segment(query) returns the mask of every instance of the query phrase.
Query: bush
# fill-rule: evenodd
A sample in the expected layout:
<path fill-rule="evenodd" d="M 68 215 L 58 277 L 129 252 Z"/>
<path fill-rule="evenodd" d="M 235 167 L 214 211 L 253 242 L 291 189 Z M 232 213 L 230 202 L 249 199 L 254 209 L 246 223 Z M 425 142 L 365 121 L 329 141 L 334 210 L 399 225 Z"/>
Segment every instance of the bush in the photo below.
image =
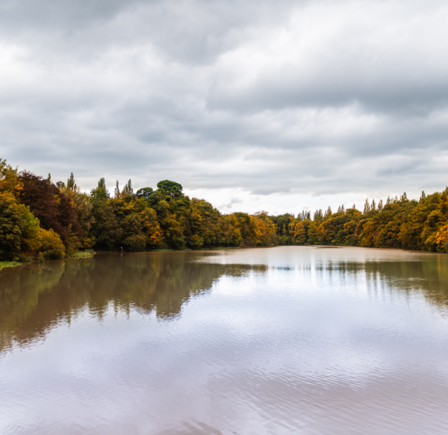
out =
<path fill-rule="evenodd" d="M 51 229 L 47 230 L 41 229 L 40 233 L 42 244 L 40 250 L 42 257 L 46 260 L 59 260 L 64 258 L 65 254 L 65 248 L 63 244 L 59 235 Z"/>
<path fill-rule="evenodd" d="M 146 238 L 145 236 L 141 234 L 136 234 L 138 235 L 133 235 L 128 237 L 124 240 L 124 244 L 127 246 L 130 251 L 144 251 L 146 247 Z"/>

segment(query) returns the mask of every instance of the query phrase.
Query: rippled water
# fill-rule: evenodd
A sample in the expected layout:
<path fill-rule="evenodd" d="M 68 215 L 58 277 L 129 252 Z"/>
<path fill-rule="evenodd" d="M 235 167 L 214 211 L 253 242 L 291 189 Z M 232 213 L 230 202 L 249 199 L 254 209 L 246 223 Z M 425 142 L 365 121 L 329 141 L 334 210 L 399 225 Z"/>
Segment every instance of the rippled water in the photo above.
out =
<path fill-rule="evenodd" d="M 448 255 L 354 248 L 281 247 L 265 249 L 137 254 L 101 254 L 92 259 L 50 263 L 0 271 L 0 434 L 7 434 L 296 434 L 420 434 L 448 434 Z"/>

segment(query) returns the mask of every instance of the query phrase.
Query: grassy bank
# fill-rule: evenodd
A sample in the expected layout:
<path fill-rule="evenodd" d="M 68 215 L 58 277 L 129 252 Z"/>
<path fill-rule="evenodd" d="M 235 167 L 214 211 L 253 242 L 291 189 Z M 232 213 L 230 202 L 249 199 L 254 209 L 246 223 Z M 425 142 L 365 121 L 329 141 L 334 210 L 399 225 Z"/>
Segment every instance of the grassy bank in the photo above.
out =
<path fill-rule="evenodd" d="M 6 261 L 0 262 L 0 270 L 7 268 L 9 268 L 21 266 L 35 262 L 39 260 L 35 258 L 31 259 L 32 258 L 26 258 L 21 261 Z M 90 258 L 94 256 L 96 252 L 92 250 L 90 251 L 91 250 L 87 251 L 80 251 L 75 253 L 67 258 L 75 259 L 84 258 Z"/>
<path fill-rule="evenodd" d="M 88 250 L 84 251 L 80 251 L 75 253 L 68 257 L 71 258 L 75 259 L 84 258 L 92 258 L 95 254 L 96 252 L 92 250 Z"/>
<path fill-rule="evenodd" d="M 4 268 L 8 268 L 20 266 L 26 263 L 23 263 L 15 261 L 11 261 L 9 262 L 0 262 L 0 270 L 2 270 Z"/>

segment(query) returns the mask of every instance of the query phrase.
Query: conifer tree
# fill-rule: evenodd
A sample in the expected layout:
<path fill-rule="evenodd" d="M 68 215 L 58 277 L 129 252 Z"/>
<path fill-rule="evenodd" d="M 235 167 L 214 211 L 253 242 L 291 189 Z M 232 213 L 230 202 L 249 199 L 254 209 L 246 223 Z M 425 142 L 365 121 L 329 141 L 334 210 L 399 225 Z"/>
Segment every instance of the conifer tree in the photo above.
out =
<path fill-rule="evenodd" d="M 114 197 L 116 198 L 120 198 L 121 194 L 119 186 L 119 182 L 120 181 L 116 180 L 116 186 L 114 192 Z"/>
<path fill-rule="evenodd" d="M 323 214 L 322 209 L 320 209 L 315 211 L 313 220 L 316 222 L 321 221 L 323 217 Z"/>
<path fill-rule="evenodd" d="M 106 190 L 106 184 L 104 176 L 103 178 L 101 178 L 98 182 L 98 188 L 100 188 Z"/>
<path fill-rule="evenodd" d="M 125 196 L 130 196 L 134 193 L 131 180 L 128 180 L 128 181 L 123 188 L 122 193 Z"/>
<path fill-rule="evenodd" d="M 364 207 L 364 212 L 362 213 L 367 214 L 370 212 L 370 207 L 368 199 L 366 199 Z"/>
<path fill-rule="evenodd" d="M 73 172 L 72 172 L 70 176 L 67 180 L 67 189 L 74 192 L 75 191 L 77 190 L 77 186 L 75 180 Z"/>

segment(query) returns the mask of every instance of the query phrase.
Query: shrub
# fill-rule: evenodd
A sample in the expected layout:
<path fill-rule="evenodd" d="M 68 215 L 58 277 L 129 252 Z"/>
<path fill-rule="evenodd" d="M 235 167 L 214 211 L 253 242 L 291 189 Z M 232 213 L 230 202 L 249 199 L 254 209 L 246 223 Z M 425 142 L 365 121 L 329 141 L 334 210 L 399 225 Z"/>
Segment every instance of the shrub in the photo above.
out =
<path fill-rule="evenodd" d="M 127 246 L 130 251 L 144 251 L 146 247 L 146 238 L 145 236 L 141 234 L 136 234 L 138 235 L 133 235 L 128 237 L 124 240 L 124 244 Z"/>
<path fill-rule="evenodd" d="M 40 250 L 42 257 L 46 260 L 58 260 L 64 258 L 65 254 L 65 248 L 63 244 L 59 235 L 51 229 L 47 230 L 41 229 L 40 233 L 42 244 Z"/>

